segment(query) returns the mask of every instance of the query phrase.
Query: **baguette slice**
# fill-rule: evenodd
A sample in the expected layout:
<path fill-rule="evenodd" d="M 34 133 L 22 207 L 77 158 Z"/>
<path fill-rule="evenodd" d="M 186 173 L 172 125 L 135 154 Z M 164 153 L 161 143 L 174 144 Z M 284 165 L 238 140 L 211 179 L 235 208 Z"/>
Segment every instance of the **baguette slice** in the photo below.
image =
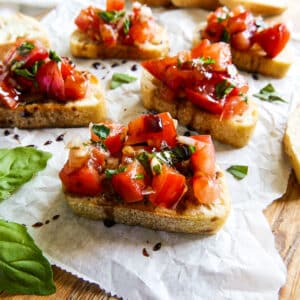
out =
<path fill-rule="evenodd" d="M 48 99 L 42 102 L 32 102 L 24 104 L 20 104 L 16 109 L 10 109 L 0 106 L 0 127 L 36 128 L 67 127 L 73 127 L 86 126 L 91 122 L 100 122 L 104 120 L 106 116 L 106 111 L 104 95 L 98 81 L 94 82 L 90 82 L 90 86 L 86 98 L 81 100 L 64 102 L 60 101 L 56 101 Z"/>
<path fill-rule="evenodd" d="M 46 33 L 41 26 L 41 25 L 36 19 L 19 13 L 14 15 L 8 16 L 0 16 L 0 60 L 2 60 L 7 52 L 15 43 L 18 38 L 26 38 L 31 39 L 38 40 L 44 44 L 46 48 L 49 48 L 49 41 Z"/>
<path fill-rule="evenodd" d="M 148 6 L 155 6 L 153 7 L 160 6 L 169 6 L 171 4 L 171 0 L 138 0 L 139 3 L 144 4 Z"/>
<path fill-rule="evenodd" d="M 270 1 L 262 0 L 219 0 L 220 4 L 224 5 L 231 9 L 239 5 L 242 5 L 248 10 L 255 14 L 257 14 L 265 16 L 282 14 L 287 8 L 287 3 L 283 0 L 268 0 Z"/>
<path fill-rule="evenodd" d="M 292 50 L 288 45 L 279 55 L 272 59 L 265 56 L 264 52 L 258 48 L 254 47 L 248 51 L 239 51 L 231 48 L 232 57 L 232 61 L 238 68 L 246 71 L 255 73 L 259 73 L 263 75 L 277 78 L 281 78 L 285 76 L 289 69 L 293 61 L 294 54 Z M 205 26 L 205 23 L 201 23 L 197 28 L 193 40 L 193 46 L 197 45 L 201 39 L 201 32 Z"/>
<path fill-rule="evenodd" d="M 285 151 L 289 157 L 299 183 L 300 183 L 300 141 L 299 137 L 300 121 L 300 105 L 298 105 L 296 109 L 293 111 L 289 117 L 285 134 L 283 142 L 284 142 L 284 145 Z"/>
<path fill-rule="evenodd" d="M 128 45 L 118 44 L 114 46 L 107 46 L 100 42 L 95 41 L 87 37 L 83 31 L 76 30 L 72 33 L 70 41 L 70 47 L 72 55 L 76 57 L 91 58 L 102 58 L 106 59 L 110 58 L 123 59 L 144 59 L 157 58 L 166 56 L 169 52 L 169 43 L 167 34 L 166 30 L 159 26 L 159 30 L 155 37 L 156 39 L 155 43 L 146 43 L 139 46 L 133 45 Z"/>
<path fill-rule="evenodd" d="M 150 110 L 155 110 L 159 112 L 169 111 L 173 118 L 178 119 L 179 123 L 185 126 L 189 125 L 199 132 L 212 135 L 212 137 L 224 143 L 237 147 L 242 147 L 247 144 L 252 135 L 255 128 L 258 117 L 258 113 L 256 104 L 249 100 L 249 109 L 242 115 L 235 116 L 231 118 L 220 120 L 220 116 L 212 114 L 200 109 L 189 101 L 177 101 L 174 103 L 167 102 L 161 99 L 159 95 L 159 87 L 161 82 L 152 76 L 148 71 L 144 70 L 141 81 L 141 90 L 142 100 L 145 107 Z"/>
<path fill-rule="evenodd" d="M 196 7 L 212 10 L 216 9 L 219 5 L 219 1 L 217 0 L 171 0 L 172 4 L 178 7 Z"/>
<path fill-rule="evenodd" d="M 111 200 L 107 200 L 103 197 L 82 197 L 66 193 L 65 194 L 66 201 L 76 214 L 82 216 L 92 219 L 108 219 L 120 223 L 130 225 L 138 225 L 156 230 L 175 232 L 207 234 L 214 234 L 223 226 L 230 212 L 230 200 L 228 190 L 225 181 L 225 177 L 222 172 L 218 172 L 218 181 L 220 192 L 220 198 L 210 205 L 196 204 L 186 201 L 181 208 L 176 210 L 159 207 L 155 207 L 149 203 L 121 203 Z"/>

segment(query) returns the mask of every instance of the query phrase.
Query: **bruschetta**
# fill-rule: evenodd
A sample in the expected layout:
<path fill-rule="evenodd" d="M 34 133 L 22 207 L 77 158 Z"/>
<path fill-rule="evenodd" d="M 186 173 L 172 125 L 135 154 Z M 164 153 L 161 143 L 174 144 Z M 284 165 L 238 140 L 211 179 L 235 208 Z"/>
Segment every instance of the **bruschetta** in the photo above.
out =
<path fill-rule="evenodd" d="M 173 5 L 177 7 L 188 8 L 190 7 L 208 9 L 213 10 L 219 6 L 219 1 L 217 0 L 138 0 L 138 2 L 151 6 L 164 6 Z"/>
<path fill-rule="evenodd" d="M 226 220 L 230 210 L 230 201 L 225 181 L 225 177 L 216 165 L 214 148 L 210 135 L 184 136 L 178 136 L 176 130 L 176 123 L 169 114 L 164 112 L 159 114 L 144 114 L 129 122 L 128 126 L 107 122 L 90 125 L 91 139 L 85 143 L 73 140 L 69 146 L 70 150 L 68 159 L 59 174 L 61 180 L 66 201 L 76 214 L 93 219 L 106 219 L 119 223 L 142 226 L 158 230 L 189 233 L 212 234 L 219 230 Z"/>
<path fill-rule="evenodd" d="M 206 24 L 200 24 L 196 30 L 193 45 L 198 44 L 201 39 L 207 39 L 213 42 L 224 42 L 229 43 L 231 47 L 233 63 L 239 68 L 246 71 L 258 73 L 268 76 L 279 78 L 284 77 L 292 64 L 293 54 L 289 46 L 287 45 L 290 38 L 290 31 L 284 23 L 279 23 L 272 25 L 267 25 L 261 17 L 256 17 L 242 6 L 238 6 L 231 10 L 226 7 L 219 7 L 216 11 L 212 12 L 208 15 Z"/>
<path fill-rule="evenodd" d="M 166 30 L 155 21 L 150 8 L 137 2 L 133 4 L 132 13 L 126 13 L 124 9 L 125 1 L 114 1 L 108 0 L 106 10 L 102 10 L 98 8 L 90 6 L 82 10 L 75 20 L 77 28 L 71 36 L 70 47 L 72 55 L 76 57 L 93 58 L 113 58 L 136 59 L 146 59 L 166 56 L 169 51 L 169 43 Z"/>
<path fill-rule="evenodd" d="M 183 51 L 176 56 L 142 62 L 144 70 L 141 81 L 141 91 L 142 101 L 146 109 L 160 111 L 169 111 L 174 118 L 178 119 L 182 125 L 189 126 L 202 133 L 211 134 L 213 138 L 236 147 L 241 147 L 247 144 L 257 123 L 258 115 L 256 104 L 247 96 L 248 85 L 243 77 L 237 71 L 235 67 L 231 62 L 231 57 L 229 45 L 223 42 L 211 44 L 208 40 L 204 40 L 191 51 Z"/>
<path fill-rule="evenodd" d="M 26 40 L 22 39 L 17 41 L 0 66 L 0 127 L 38 128 L 49 127 L 67 127 L 86 126 L 91 122 L 100 122 L 105 118 L 106 114 L 104 98 L 102 90 L 96 77 L 87 72 L 77 70 L 71 60 L 65 57 L 61 57 L 51 50 L 46 49 L 38 40 Z"/>
<path fill-rule="evenodd" d="M 32 17 L 17 13 L 17 14 L 6 16 L 0 16 L 0 61 L 2 61 L 9 50 L 15 43 L 18 38 L 21 38 L 39 40 L 45 47 L 49 48 L 49 42 L 48 37 L 46 32 L 38 21 Z"/>

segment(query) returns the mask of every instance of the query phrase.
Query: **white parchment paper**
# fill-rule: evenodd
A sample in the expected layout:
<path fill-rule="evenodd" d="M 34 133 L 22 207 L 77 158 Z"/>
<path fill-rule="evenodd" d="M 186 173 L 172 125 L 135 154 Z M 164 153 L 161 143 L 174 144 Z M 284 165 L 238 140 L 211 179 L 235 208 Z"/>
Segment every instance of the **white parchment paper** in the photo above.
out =
<path fill-rule="evenodd" d="M 277 299 L 280 287 L 284 284 L 286 272 L 284 264 L 275 248 L 273 236 L 262 211 L 271 201 L 281 196 L 285 191 L 290 170 L 283 152 L 281 143 L 289 108 L 293 102 L 294 80 L 300 64 L 297 56 L 295 64 L 285 79 L 275 80 L 259 76 L 259 80 L 254 80 L 250 75 L 245 73 L 251 88 L 250 94 L 256 92 L 268 82 L 272 82 L 280 94 L 288 103 L 266 103 L 258 100 L 260 118 L 253 138 L 247 147 L 236 149 L 216 142 L 217 160 L 223 169 L 233 164 L 244 164 L 249 166 L 249 175 L 241 181 L 235 180 L 230 174 L 226 175 L 232 198 L 232 212 L 224 228 L 217 235 L 210 237 L 160 232 L 137 227 L 117 225 L 107 229 L 102 222 L 93 221 L 75 216 L 64 202 L 60 182 L 57 175 L 66 160 L 67 154 L 64 143 L 78 135 L 87 138 L 89 129 L 65 129 L 27 130 L 10 129 L 8 135 L 0 134 L 0 147 L 11 147 L 34 144 L 40 149 L 52 152 L 53 156 L 46 169 L 24 186 L 9 199 L 0 203 L 0 217 L 27 225 L 30 232 L 51 262 L 85 279 L 98 284 L 108 292 L 130 299 Z M 135 72 L 130 68 L 139 62 L 116 60 L 75 60 L 80 67 L 89 69 L 102 80 L 102 84 L 106 91 L 110 119 L 126 122 L 145 110 L 140 103 L 139 80 L 111 91 L 106 88 L 113 72 L 124 72 L 139 77 L 141 66 Z M 196 24 L 204 20 L 207 12 L 195 9 L 191 10 L 171 9 L 167 11 L 155 10 L 158 20 L 165 25 L 170 34 L 172 53 L 191 47 L 191 37 Z M 43 20 L 43 24 L 49 32 L 53 48 L 63 55 L 69 54 L 68 44 L 70 34 L 74 28 L 72 21 L 82 7 L 90 1 L 65 1 L 53 11 Z M 153 251 L 153 246 L 160 241 L 162 245 L 160 251 Z M 37 222 L 44 222 L 43 226 L 37 229 L 31 226 Z M 147 249 L 149 257 L 142 256 L 143 247 Z M 99 62 L 98 69 L 92 68 L 93 62 Z M 64 133 L 63 141 L 56 138 Z M 59 219 L 53 220 L 54 215 L 59 215 Z M 294 46 L 300 46 L 295 41 Z"/>

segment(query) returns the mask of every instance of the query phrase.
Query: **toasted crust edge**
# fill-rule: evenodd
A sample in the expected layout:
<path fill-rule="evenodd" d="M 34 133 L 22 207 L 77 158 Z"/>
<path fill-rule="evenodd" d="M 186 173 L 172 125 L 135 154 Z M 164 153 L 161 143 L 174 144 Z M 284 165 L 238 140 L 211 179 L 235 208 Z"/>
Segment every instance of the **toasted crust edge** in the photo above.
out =
<path fill-rule="evenodd" d="M 283 141 L 285 151 L 289 158 L 296 175 L 298 181 L 300 184 L 300 144 L 298 141 L 299 139 L 298 134 L 298 130 L 300 126 L 300 105 L 298 105 L 296 109 L 293 111 L 289 117 L 286 130 Z"/>
<path fill-rule="evenodd" d="M 212 137 L 224 143 L 237 147 L 243 147 L 248 143 L 254 131 L 258 117 L 258 112 L 256 104 L 253 101 L 249 100 L 249 108 L 243 115 L 236 118 L 232 118 L 220 120 L 219 116 L 203 111 L 195 105 L 188 101 L 178 101 L 170 103 L 163 100 L 158 96 L 159 86 L 160 82 L 151 75 L 148 71 L 144 70 L 142 75 L 141 84 L 141 92 L 143 105 L 150 110 L 155 110 L 159 112 L 169 111 L 173 118 L 178 119 L 179 123 L 185 126 L 190 125 L 196 130 L 202 133 L 211 134 Z"/>
<path fill-rule="evenodd" d="M 197 7 L 210 10 L 216 9 L 219 5 L 219 1 L 217 0 L 171 0 L 172 4 L 178 7 Z"/>
<path fill-rule="evenodd" d="M 266 76 L 270 76 L 276 78 L 281 78 L 285 76 L 289 69 L 292 63 L 294 55 L 291 47 L 287 46 L 278 56 L 272 59 L 265 56 L 263 51 L 259 49 L 250 49 L 250 51 L 238 51 L 231 48 L 232 58 L 232 62 L 240 69 L 250 72 L 255 73 L 259 73 Z M 201 22 L 197 27 L 194 34 L 193 42 L 193 46 L 196 46 L 200 42 L 201 38 L 201 32 L 205 26 L 205 22 Z"/>
<path fill-rule="evenodd" d="M 72 33 L 70 40 L 70 48 L 72 55 L 76 57 L 89 58 L 102 58 L 107 59 L 111 58 L 122 59 L 144 59 L 157 58 L 166 56 L 169 52 L 169 42 L 166 30 L 164 30 L 161 26 L 160 31 L 161 44 L 150 44 L 144 45 L 139 47 L 137 46 L 117 44 L 117 45 L 109 47 L 100 42 L 96 42 L 88 38 L 82 31 L 76 30 Z"/>
<path fill-rule="evenodd" d="M 38 102 L 25 104 L 21 104 L 14 110 L 0 106 L 0 128 L 10 127 L 27 128 L 27 129 L 34 128 L 55 128 L 74 127 L 87 126 L 91 122 L 100 122 L 104 120 L 106 116 L 106 106 L 105 104 L 104 93 L 99 83 L 95 84 L 91 84 L 90 89 L 85 99 L 74 101 L 63 102 L 48 100 L 42 103 Z"/>
<path fill-rule="evenodd" d="M 144 4 L 148 6 L 169 6 L 171 4 L 171 0 L 139 0 L 137 1 L 141 3 L 142 4 Z"/>
<path fill-rule="evenodd" d="M 111 203 L 101 197 L 81 197 L 65 193 L 65 199 L 70 207 L 77 215 L 96 220 L 107 219 L 123 224 L 135 226 L 137 225 L 156 230 L 160 230 L 172 232 L 193 233 L 209 235 L 217 232 L 224 224 L 230 212 L 230 199 L 228 189 L 225 180 L 225 175 L 219 171 L 218 181 L 220 192 L 220 198 L 215 203 L 208 205 L 200 204 L 181 213 L 174 210 L 158 207 L 154 207 L 150 204 L 146 205 L 142 203 Z"/>

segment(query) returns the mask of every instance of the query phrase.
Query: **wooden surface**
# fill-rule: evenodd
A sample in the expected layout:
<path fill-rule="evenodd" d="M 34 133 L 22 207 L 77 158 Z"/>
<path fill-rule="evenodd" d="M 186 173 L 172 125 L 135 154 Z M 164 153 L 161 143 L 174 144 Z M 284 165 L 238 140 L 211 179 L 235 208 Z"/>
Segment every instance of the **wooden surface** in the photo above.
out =
<path fill-rule="evenodd" d="M 290 177 L 286 194 L 282 198 L 275 201 L 265 209 L 264 213 L 270 225 L 275 236 L 276 246 L 283 259 L 287 267 L 288 272 L 286 284 L 280 289 L 280 300 L 300 300 L 300 186 L 297 182 L 293 173 Z M 57 290 L 56 294 L 47 297 L 43 296 L 8 296 L 4 293 L 0 294 L 0 299 L 11 300 L 52 300 L 56 299 L 85 300 L 115 300 L 117 298 L 107 294 L 103 291 L 97 285 L 86 282 L 64 271 L 57 267 L 53 266 L 54 275 L 54 279 Z M 285 20 L 294 20 L 294 29 L 300 31 L 300 6 L 297 0 L 288 0 L 289 7 L 289 11 L 283 15 Z"/>

